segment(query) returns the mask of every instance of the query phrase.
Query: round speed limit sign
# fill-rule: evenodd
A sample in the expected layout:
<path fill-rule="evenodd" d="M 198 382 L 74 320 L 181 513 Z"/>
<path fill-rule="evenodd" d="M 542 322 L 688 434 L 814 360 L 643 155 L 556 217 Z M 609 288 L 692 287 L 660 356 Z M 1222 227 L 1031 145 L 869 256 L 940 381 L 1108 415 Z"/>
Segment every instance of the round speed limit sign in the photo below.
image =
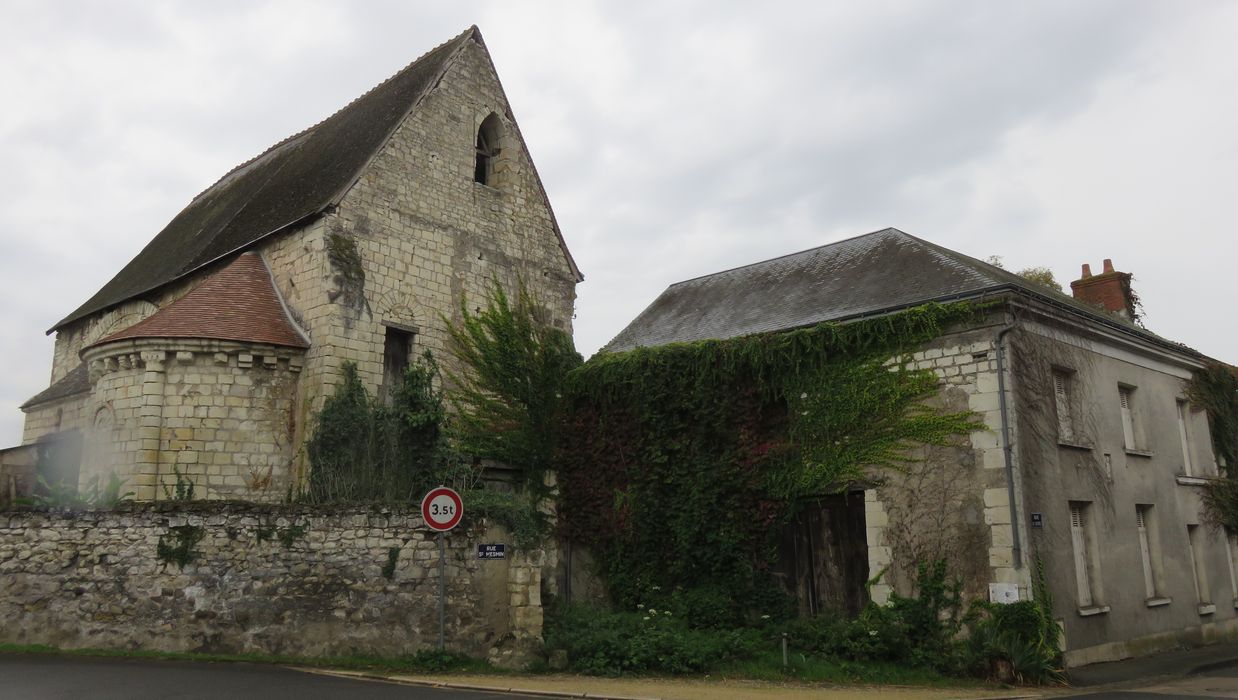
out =
<path fill-rule="evenodd" d="M 463 514 L 463 505 L 460 495 L 452 489 L 440 486 L 429 491 L 422 500 L 421 510 L 425 523 L 430 529 L 440 532 L 450 530 L 460 522 Z"/>

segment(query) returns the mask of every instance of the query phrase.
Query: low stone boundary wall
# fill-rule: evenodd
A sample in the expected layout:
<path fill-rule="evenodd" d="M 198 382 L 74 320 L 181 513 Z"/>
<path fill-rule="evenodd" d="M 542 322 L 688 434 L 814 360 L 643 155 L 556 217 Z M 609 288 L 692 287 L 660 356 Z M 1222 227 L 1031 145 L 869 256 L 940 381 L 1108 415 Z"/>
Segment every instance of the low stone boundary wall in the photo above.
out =
<path fill-rule="evenodd" d="M 392 656 L 412 653 L 437 645 L 438 535 L 427 529 L 416 509 L 338 508 L 217 502 L 123 504 L 113 510 L 18 509 L 0 512 L 0 642 L 63 647 L 335 656 L 358 654 Z M 459 528 L 446 535 L 446 647 L 508 665 L 524 662 L 542 640 L 541 551 L 519 552 L 501 528 Z M 479 560 L 478 543 L 505 543 L 506 559 Z"/>

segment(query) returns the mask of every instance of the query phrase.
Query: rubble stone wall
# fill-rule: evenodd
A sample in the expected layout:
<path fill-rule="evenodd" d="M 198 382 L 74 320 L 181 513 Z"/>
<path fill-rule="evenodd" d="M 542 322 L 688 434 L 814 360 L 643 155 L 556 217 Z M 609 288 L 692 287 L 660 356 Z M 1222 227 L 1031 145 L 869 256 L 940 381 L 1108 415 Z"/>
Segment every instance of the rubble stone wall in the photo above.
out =
<path fill-rule="evenodd" d="M 114 510 L 80 511 L 29 509 L 0 511 L 0 642 L 82 648 L 282 654 L 323 657 L 363 654 L 391 656 L 413 653 L 437 644 L 438 547 L 435 533 L 428 530 L 415 510 L 278 506 L 213 501 L 209 502 L 123 504 Z M 525 662 L 542 641 L 541 551 L 519 551 L 501 528 L 461 527 L 446 535 L 446 648 L 512 665 Z M 479 561 L 477 543 L 505 543 L 507 559 Z"/>

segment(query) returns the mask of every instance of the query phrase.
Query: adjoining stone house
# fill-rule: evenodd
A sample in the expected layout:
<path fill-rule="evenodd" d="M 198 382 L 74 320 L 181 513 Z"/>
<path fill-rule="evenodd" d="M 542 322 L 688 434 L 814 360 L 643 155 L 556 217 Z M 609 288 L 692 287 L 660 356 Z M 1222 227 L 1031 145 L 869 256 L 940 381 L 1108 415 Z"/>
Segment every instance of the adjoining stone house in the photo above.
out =
<path fill-rule="evenodd" d="M 576 285 L 583 278 L 571 257 L 479 31 L 474 27 L 433 50 L 331 116 L 233 169 L 192 200 L 137 256 L 86 302 L 52 326 L 56 338 L 50 387 L 25 403 L 24 448 L 0 452 L 9 470 L 6 491 L 27 490 L 39 462 L 48 478 L 80 483 L 115 472 L 140 499 L 160 499 L 177 472 L 194 481 L 198 497 L 279 501 L 306 471 L 303 442 L 308 420 L 337 382 L 344 362 L 355 362 L 366 387 L 380 395 L 424 349 L 447 364 L 445 317 L 458 317 L 462 302 L 482 304 L 493 280 L 512 292 L 523 279 L 552 323 L 570 333 Z"/>
<path fill-rule="evenodd" d="M 881 575 L 870 596 L 881 603 L 894 591 L 911 594 L 916 562 L 945 558 L 970 596 L 1006 601 L 1030 597 L 1037 564 L 1042 563 L 1056 618 L 1062 622 L 1068 666 L 1135 655 L 1171 646 L 1238 636 L 1238 583 L 1234 564 L 1238 543 L 1203 523 L 1200 486 L 1219 475 L 1206 417 L 1188 403 L 1183 387 L 1206 357 L 1131 323 L 1136 311 L 1128 274 L 1115 271 L 1109 261 L 1097 276 L 1085 265 L 1072 297 L 970 257 L 890 228 L 844 241 L 671 285 L 604 349 L 611 352 L 684 341 L 727 338 L 879 316 L 929 302 L 968 300 L 997 302 L 979 321 L 950 330 L 912 355 L 912 365 L 936 371 L 942 381 L 935 402 L 946 410 L 974 410 L 989 429 L 973 433 L 962 446 L 924 448 L 906 471 L 874 474 L 873 484 L 814 500 L 782 537 L 781 573 L 807 613 L 828 607 L 853 609 L 865 598 L 865 581 Z"/>

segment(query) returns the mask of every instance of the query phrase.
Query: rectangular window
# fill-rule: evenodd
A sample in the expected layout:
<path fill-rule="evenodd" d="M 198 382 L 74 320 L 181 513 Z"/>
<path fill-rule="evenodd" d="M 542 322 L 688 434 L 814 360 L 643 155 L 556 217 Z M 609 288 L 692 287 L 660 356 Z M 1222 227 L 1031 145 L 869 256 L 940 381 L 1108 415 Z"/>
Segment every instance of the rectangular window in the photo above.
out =
<path fill-rule="evenodd" d="M 1188 406 L 1186 401 L 1182 400 L 1177 400 L 1177 412 L 1178 430 L 1182 449 L 1183 467 L 1183 473 L 1186 475 L 1193 475 L 1194 471 L 1191 457 L 1190 438 L 1188 424 Z"/>
<path fill-rule="evenodd" d="M 1066 370 L 1054 369 L 1053 374 L 1053 386 L 1058 426 L 1058 434 L 1059 440 L 1070 442 L 1076 442 L 1072 409 L 1071 391 L 1072 387 L 1072 373 Z"/>
<path fill-rule="evenodd" d="M 412 349 L 413 333 L 408 330 L 391 326 L 385 326 L 383 377 L 383 383 L 380 390 L 381 400 L 384 405 L 390 406 L 397 388 L 402 385 L 407 370 Z"/>
<path fill-rule="evenodd" d="M 1204 548 L 1204 534 L 1199 525 L 1187 525 L 1190 554 L 1198 603 L 1202 606 L 1211 605 L 1210 590 Z"/>
<path fill-rule="evenodd" d="M 1161 560 L 1159 535 L 1155 520 L 1153 506 L 1149 504 L 1137 504 L 1136 509 L 1136 524 L 1142 562 L 1142 567 L 1146 598 L 1149 602 L 1163 597 L 1161 591 L 1165 590 L 1162 583 L 1164 574 Z"/>
<path fill-rule="evenodd" d="M 1228 561 L 1234 605 L 1238 608 L 1238 534 L 1231 530 L 1226 530 L 1228 550 Z"/>
<path fill-rule="evenodd" d="M 1136 442 L 1136 430 L 1133 406 L 1133 388 L 1120 386 L 1119 393 L 1121 416 L 1125 449 L 1135 450 L 1139 449 Z"/>
<path fill-rule="evenodd" d="M 1089 520 L 1090 502 L 1070 502 L 1070 524 L 1076 576 L 1078 605 L 1082 608 L 1093 607 L 1096 601 L 1095 570 L 1092 554 L 1091 530 Z"/>

